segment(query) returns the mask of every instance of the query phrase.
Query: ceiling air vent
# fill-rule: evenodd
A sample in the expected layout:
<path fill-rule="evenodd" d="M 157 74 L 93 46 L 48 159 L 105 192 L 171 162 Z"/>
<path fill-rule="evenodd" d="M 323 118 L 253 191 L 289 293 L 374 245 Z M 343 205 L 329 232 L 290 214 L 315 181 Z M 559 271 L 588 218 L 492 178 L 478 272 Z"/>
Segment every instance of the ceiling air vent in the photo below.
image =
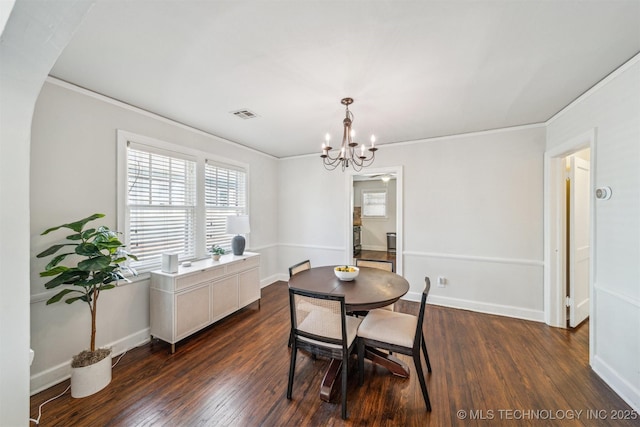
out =
<path fill-rule="evenodd" d="M 232 111 L 231 113 L 236 116 L 243 119 L 250 119 L 258 117 L 258 115 L 251 111 L 247 109 L 240 109 L 242 110 Z"/>

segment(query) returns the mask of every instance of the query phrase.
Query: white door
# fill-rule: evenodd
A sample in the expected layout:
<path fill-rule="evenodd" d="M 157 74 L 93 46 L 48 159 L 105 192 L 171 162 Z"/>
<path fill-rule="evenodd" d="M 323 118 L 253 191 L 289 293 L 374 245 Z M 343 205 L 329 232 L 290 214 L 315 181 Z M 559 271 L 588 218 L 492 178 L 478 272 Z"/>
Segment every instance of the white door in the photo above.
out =
<path fill-rule="evenodd" d="M 569 295 L 570 313 L 569 325 L 574 328 L 589 316 L 589 302 L 590 238 L 589 234 L 590 220 L 590 165 L 587 161 L 572 155 L 570 169 L 570 197 L 569 220 Z"/>

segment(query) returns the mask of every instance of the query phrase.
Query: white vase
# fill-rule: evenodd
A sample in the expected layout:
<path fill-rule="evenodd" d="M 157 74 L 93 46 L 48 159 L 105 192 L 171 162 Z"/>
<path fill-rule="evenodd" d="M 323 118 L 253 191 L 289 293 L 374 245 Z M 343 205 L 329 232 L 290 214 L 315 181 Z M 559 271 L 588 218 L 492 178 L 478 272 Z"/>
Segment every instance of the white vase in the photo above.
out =
<path fill-rule="evenodd" d="M 213 254 L 212 257 L 213 261 L 219 261 L 219 260 L 221 256 L 222 255 L 217 254 Z"/>
<path fill-rule="evenodd" d="M 103 389 L 111 382 L 112 376 L 112 358 L 110 353 L 108 356 L 96 363 L 85 367 L 76 368 L 72 368 L 71 381 L 71 395 L 75 398 L 82 398 L 93 394 Z"/>

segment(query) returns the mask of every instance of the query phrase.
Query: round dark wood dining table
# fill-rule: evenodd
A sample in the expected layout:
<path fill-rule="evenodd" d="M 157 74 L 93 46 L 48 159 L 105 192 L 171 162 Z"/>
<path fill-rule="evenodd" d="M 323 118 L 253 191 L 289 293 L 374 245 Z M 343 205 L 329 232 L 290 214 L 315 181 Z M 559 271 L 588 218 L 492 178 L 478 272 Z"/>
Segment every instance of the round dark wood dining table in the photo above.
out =
<path fill-rule="evenodd" d="M 341 281 L 335 275 L 334 270 L 335 266 L 321 266 L 300 272 L 292 276 L 289 280 L 289 287 L 304 290 L 345 296 L 345 307 L 347 312 L 360 312 L 382 307 L 392 304 L 409 291 L 409 284 L 407 280 L 398 274 L 379 269 L 364 267 L 360 267 L 359 275 L 353 281 Z M 403 377 L 409 377 L 409 370 L 406 364 L 392 356 L 373 348 L 367 348 L 366 357 L 375 363 L 384 366 L 394 374 Z M 333 359 L 324 377 L 320 391 L 320 398 L 325 401 L 329 401 L 331 396 L 336 377 L 338 377 L 341 367 L 341 361 Z"/>
<path fill-rule="evenodd" d="M 309 269 L 296 274 L 289 279 L 289 287 L 297 289 L 334 294 L 341 294 L 345 296 L 345 303 L 347 312 L 365 311 L 386 306 L 395 302 L 409 291 L 409 282 L 403 277 L 394 273 L 379 269 L 364 267 L 360 267 L 359 275 L 352 281 L 341 281 L 335 275 L 334 270 L 335 266 L 324 266 Z"/>

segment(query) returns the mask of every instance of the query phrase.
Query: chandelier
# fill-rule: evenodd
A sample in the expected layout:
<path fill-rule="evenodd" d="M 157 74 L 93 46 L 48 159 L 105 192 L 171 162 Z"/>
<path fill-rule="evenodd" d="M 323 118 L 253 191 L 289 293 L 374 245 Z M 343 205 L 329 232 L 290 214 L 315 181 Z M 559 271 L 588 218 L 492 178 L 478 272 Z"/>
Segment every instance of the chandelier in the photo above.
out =
<path fill-rule="evenodd" d="M 327 132 L 325 136 L 325 141 L 322 145 L 322 152 L 321 156 L 325 169 L 329 170 L 333 170 L 340 166 L 343 171 L 350 166 L 356 171 L 360 171 L 363 167 L 367 167 L 373 163 L 377 149 L 375 146 L 375 136 L 371 135 L 371 145 L 367 149 L 363 143 L 358 149 L 358 143 L 353 141 L 355 134 L 351 127 L 354 115 L 349 110 L 349 106 L 355 101 L 351 98 L 344 98 L 340 101 L 346 108 L 345 118 L 343 121 L 343 136 L 340 150 L 332 156 L 331 150 L 333 149 L 330 145 L 330 136 Z M 368 152 L 365 156 L 365 149 L 370 153 L 370 158 Z"/>

